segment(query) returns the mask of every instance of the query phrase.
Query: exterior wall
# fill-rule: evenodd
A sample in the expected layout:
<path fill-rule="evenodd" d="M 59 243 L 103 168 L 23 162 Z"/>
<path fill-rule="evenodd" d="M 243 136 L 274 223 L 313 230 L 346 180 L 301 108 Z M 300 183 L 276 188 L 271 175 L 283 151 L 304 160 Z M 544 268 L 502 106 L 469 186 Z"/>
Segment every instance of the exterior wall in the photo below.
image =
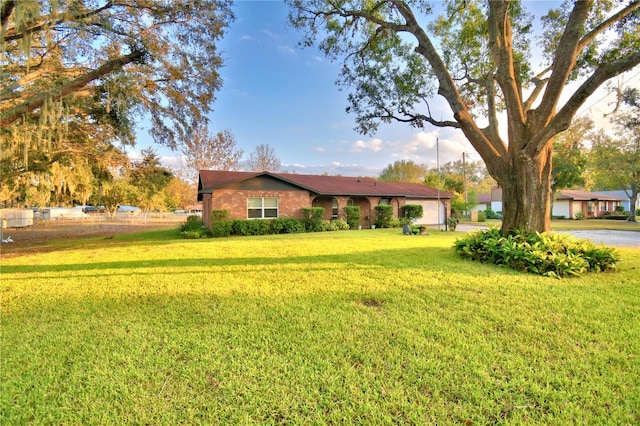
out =
<path fill-rule="evenodd" d="M 303 190 L 270 191 L 268 190 L 236 190 L 223 189 L 214 191 L 212 201 L 211 210 L 228 210 L 230 219 L 247 219 L 247 199 L 251 197 L 274 197 L 278 198 L 278 217 L 285 217 L 302 218 L 302 208 L 307 207 L 311 205 L 311 200 L 307 191 Z"/>
<path fill-rule="evenodd" d="M 572 207 L 570 212 L 570 216 L 568 216 L 568 218 L 573 219 L 575 219 L 577 213 L 584 213 L 586 207 L 583 202 L 577 201 L 573 201 L 571 205 Z"/>
<path fill-rule="evenodd" d="M 562 216 L 568 219 L 573 218 L 572 209 L 572 204 L 571 200 L 556 200 L 553 204 L 552 211 L 552 215 L 557 217 Z"/>
<path fill-rule="evenodd" d="M 418 200 L 407 200 L 406 204 L 418 204 L 423 206 L 423 215 L 421 219 L 416 220 L 415 224 L 420 225 L 430 225 L 445 224 L 445 217 L 450 217 L 450 209 L 448 200 L 441 200 L 439 203 L 438 200 L 427 200 L 422 199 Z"/>

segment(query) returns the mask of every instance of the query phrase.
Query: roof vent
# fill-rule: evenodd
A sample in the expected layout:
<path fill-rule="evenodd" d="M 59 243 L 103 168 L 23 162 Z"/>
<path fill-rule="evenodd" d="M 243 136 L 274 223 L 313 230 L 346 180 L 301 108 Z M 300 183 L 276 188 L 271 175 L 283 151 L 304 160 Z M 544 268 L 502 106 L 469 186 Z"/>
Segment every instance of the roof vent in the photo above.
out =
<path fill-rule="evenodd" d="M 358 183 L 362 182 L 362 179 L 358 178 L 357 181 Z"/>

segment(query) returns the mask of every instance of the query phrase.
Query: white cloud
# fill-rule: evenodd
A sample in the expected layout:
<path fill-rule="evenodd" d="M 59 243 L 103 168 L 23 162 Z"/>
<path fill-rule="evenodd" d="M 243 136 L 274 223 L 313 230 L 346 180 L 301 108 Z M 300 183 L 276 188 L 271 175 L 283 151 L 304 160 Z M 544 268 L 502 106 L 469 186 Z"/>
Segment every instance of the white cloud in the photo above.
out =
<path fill-rule="evenodd" d="M 323 147 L 315 147 L 314 150 L 318 152 L 325 152 L 325 148 Z"/>
<path fill-rule="evenodd" d="M 369 151 L 378 152 L 383 149 L 383 140 L 376 138 L 368 141 L 357 140 L 352 146 L 351 152 L 363 152 L 369 150 Z"/>
<path fill-rule="evenodd" d="M 253 41 L 254 39 L 255 38 L 247 34 L 240 36 L 239 39 L 241 41 Z"/>
<path fill-rule="evenodd" d="M 295 49 L 290 46 L 286 45 L 278 45 L 278 50 L 288 55 L 297 56 L 298 54 Z"/>

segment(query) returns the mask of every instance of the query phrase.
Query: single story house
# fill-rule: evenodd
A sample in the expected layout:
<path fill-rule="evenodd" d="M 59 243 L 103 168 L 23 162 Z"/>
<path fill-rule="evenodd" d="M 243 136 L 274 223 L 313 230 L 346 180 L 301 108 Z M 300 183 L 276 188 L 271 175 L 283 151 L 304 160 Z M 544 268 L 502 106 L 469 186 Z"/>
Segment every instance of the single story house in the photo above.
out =
<path fill-rule="evenodd" d="M 575 218 L 577 213 L 583 213 L 586 218 L 602 217 L 607 212 L 614 211 L 616 206 L 620 205 L 622 201 L 621 198 L 609 195 L 605 195 L 593 192 L 574 190 L 562 190 L 557 192 L 552 210 L 552 216 L 556 217 Z"/>
<path fill-rule="evenodd" d="M 415 224 L 432 225 L 443 224 L 450 213 L 450 204 L 451 194 L 420 184 L 383 182 L 370 178 L 261 172 L 247 172 L 203 170 L 199 172 L 198 193 L 198 201 L 202 201 L 204 224 L 210 223 L 212 210 L 227 210 L 231 219 L 255 219 L 285 217 L 302 218 L 304 207 L 324 207 L 326 220 L 341 218 L 345 219 L 344 206 L 359 206 L 361 214 L 361 226 L 369 227 L 375 223 L 375 206 L 382 204 L 393 205 L 394 217 L 398 217 L 401 207 L 407 204 L 419 204 L 423 206 L 423 217 L 417 220 Z"/>
<path fill-rule="evenodd" d="M 623 199 L 618 197 L 601 193 L 576 190 L 562 190 L 557 192 L 552 204 L 552 217 L 575 218 L 577 213 L 583 213 L 586 218 L 600 217 L 605 215 L 605 212 L 609 212 L 614 211 L 616 206 L 621 205 Z M 493 188 L 490 194 L 483 196 L 484 199 L 489 196 L 492 210 L 496 212 L 502 211 L 502 193 L 501 188 Z M 478 199 L 481 200 L 481 195 L 478 195 Z"/>
<path fill-rule="evenodd" d="M 610 196 L 618 197 L 622 200 L 621 205 L 624 207 L 625 211 L 632 211 L 631 204 L 631 199 L 630 194 L 632 194 L 631 190 L 626 191 L 624 190 L 615 190 L 613 191 L 597 191 L 596 194 Z M 640 196 L 636 197 L 635 210 L 640 209 Z"/>

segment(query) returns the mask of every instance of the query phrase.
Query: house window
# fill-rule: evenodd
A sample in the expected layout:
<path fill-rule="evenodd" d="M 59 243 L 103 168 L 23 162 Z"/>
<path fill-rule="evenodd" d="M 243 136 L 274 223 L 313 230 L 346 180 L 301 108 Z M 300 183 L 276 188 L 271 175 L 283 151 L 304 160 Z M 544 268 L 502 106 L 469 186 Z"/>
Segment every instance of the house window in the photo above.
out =
<path fill-rule="evenodd" d="M 332 218 L 337 218 L 338 216 L 338 203 L 336 199 L 332 199 Z"/>
<path fill-rule="evenodd" d="M 390 205 L 391 203 L 391 199 L 387 198 L 383 198 L 379 200 L 379 205 Z"/>
<path fill-rule="evenodd" d="M 278 199 L 274 197 L 249 197 L 248 200 L 248 206 L 247 217 L 250 219 L 278 218 Z"/>
<path fill-rule="evenodd" d="M 353 199 L 349 199 L 347 202 L 347 206 L 354 206 L 355 204 Z"/>

